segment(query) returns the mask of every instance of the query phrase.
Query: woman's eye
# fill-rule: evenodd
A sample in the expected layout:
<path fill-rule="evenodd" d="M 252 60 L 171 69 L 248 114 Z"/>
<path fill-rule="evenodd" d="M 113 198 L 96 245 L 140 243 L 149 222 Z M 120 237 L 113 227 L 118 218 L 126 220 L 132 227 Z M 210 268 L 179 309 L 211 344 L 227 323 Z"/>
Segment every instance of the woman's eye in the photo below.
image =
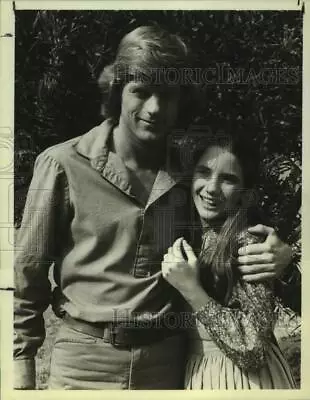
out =
<path fill-rule="evenodd" d="M 224 181 L 230 184 L 237 184 L 239 183 L 239 179 L 236 176 L 228 174 L 226 174 L 222 176 L 223 181 Z"/>
<path fill-rule="evenodd" d="M 211 169 L 204 167 L 197 167 L 195 171 L 195 175 L 200 178 L 204 178 L 206 179 L 210 177 L 212 173 Z"/>

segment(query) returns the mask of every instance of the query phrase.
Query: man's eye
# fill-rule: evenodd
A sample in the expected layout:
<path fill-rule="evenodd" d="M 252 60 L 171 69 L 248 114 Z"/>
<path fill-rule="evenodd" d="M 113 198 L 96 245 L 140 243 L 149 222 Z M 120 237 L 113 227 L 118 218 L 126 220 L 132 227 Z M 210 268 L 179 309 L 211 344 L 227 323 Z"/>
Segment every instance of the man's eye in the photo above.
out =
<path fill-rule="evenodd" d="M 146 97 L 146 92 L 141 90 L 135 90 L 134 93 L 139 97 Z"/>
<path fill-rule="evenodd" d="M 133 93 L 137 96 L 141 98 L 147 98 L 149 96 L 149 92 L 145 89 L 141 88 L 135 88 L 133 91 Z"/>

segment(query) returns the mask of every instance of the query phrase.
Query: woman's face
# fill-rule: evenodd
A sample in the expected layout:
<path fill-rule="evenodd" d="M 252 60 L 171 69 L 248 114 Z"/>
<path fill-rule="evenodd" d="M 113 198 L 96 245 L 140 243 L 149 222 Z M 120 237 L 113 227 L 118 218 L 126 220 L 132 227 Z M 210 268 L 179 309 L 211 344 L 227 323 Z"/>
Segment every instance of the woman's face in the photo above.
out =
<path fill-rule="evenodd" d="M 227 149 L 219 146 L 214 145 L 207 148 L 196 165 L 192 182 L 192 195 L 197 210 L 202 220 L 207 222 L 225 218 L 228 216 L 230 210 L 234 209 L 241 197 L 241 192 L 244 183 L 241 167 L 236 156 Z"/>

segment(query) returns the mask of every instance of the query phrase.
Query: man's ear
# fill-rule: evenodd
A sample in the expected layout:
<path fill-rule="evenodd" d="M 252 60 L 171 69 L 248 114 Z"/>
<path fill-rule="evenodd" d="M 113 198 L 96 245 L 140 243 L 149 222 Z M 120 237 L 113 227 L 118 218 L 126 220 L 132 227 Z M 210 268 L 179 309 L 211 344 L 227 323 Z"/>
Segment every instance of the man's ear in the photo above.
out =
<path fill-rule="evenodd" d="M 110 88 L 108 101 L 110 113 L 114 116 L 112 117 L 120 116 L 121 108 L 121 104 L 122 92 L 124 85 L 122 81 L 118 78 L 114 78 L 110 83 Z"/>
<path fill-rule="evenodd" d="M 121 100 L 122 90 L 124 85 L 122 81 L 119 77 L 115 77 L 114 64 L 109 65 L 105 66 L 99 77 L 97 81 L 102 97 L 101 114 L 104 118 L 111 117 L 118 120 L 120 114 L 121 104 Z"/>

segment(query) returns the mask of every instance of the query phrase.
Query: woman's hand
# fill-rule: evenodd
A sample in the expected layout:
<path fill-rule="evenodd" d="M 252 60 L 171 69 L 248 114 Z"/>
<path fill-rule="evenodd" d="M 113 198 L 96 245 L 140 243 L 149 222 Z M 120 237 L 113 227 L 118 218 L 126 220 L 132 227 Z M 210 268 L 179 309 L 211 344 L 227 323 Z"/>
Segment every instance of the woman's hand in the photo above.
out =
<path fill-rule="evenodd" d="M 199 274 L 197 258 L 193 251 L 192 247 L 182 238 L 178 238 L 175 242 L 172 247 L 170 247 L 164 257 L 162 264 L 162 276 L 183 295 L 193 290 L 198 286 L 200 286 L 199 279 Z M 187 259 L 186 260 L 182 253 L 181 246 L 182 246 Z"/>
<path fill-rule="evenodd" d="M 292 252 L 291 247 L 280 240 L 273 228 L 262 225 L 257 225 L 248 229 L 251 234 L 267 235 L 266 239 L 263 243 L 253 244 L 240 248 L 238 252 L 239 271 L 240 271 L 244 280 L 250 282 L 255 282 L 278 277 L 281 275 L 290 262 L 292 257 Z"/>

